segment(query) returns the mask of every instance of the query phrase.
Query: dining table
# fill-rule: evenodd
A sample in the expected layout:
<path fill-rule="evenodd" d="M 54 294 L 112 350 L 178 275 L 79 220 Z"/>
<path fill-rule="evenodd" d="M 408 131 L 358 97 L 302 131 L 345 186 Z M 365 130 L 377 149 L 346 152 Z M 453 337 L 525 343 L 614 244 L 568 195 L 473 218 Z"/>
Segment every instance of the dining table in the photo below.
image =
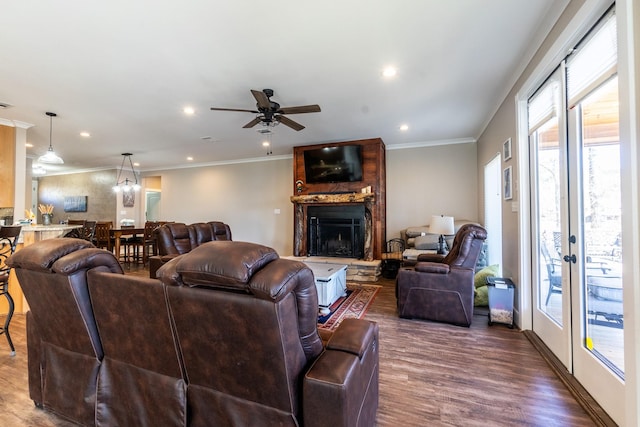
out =
<path fill-rule="evenodd" d="M 126 236 L 131 236 L 144 235 L 144 228 L 132 227 L 121 227 L 119 228 L 111 228 L 109 231 L 111 239 L 112 237 L 113 243 L 114 253 L 119 260 L 121 246 L 121 237 Z"/>

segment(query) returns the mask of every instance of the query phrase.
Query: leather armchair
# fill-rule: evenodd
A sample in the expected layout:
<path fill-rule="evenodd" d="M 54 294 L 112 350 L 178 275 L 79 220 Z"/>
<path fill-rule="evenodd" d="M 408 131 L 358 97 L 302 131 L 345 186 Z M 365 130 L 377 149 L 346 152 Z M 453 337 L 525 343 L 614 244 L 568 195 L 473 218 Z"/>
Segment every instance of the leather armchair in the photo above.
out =
<path fill-rule="evenodd" d="M 232 240 L 231 231 L 229 225 L 219 221 L 211 221 L 206 223 L 202 222 L 187 225 L 183 223 L 167 223 L 155 229 L 154 233 L 156 241 L 158 255 L 149 258 L 149 276 L 155 279 L 157 270 L 165 263 L 178 256 L 189 252 L 200 245 L 207 242 L 217 240 Z"/>
<path fill-rule="evenodd" d="M 475 267 L 487 235 L 486 231 L 483 227 L 473 224 L 466 224 L 459 229 L 455 236 L 451 250 L 446 256 L 423 254 L 419 256 L 416 265 L 412 268 L 400 269 L 396 281 L 397 305 L 399 316 L 405 318 L 415 318 L 449 323 L 461 326 L 471 326 L 473 314 L 474 286 L 473 280 L 475 272 Z"/>
<path fill-rule="evenodd" d="M 156 238 L 159 254 L 164 256 L 169 255 L 173 256 L 183 254 L 189 252 L 195 245 L 195 235 L 191 229 L 184 223 L 169 223 L 159 227 L 154 231 Z"/>
<path fill-rule="evenodd" d="M 186 374 L 191 426 L 221 425 L 358 426 L 374 425 L 378 402 L 378 326 L 372 321 L 345 319 L 324 347 L 317 326 L 317 294 L 312 271 L 304 263 L 280 258 L 273 249 L 252 243 L 227 241 L 212 241 L 201 245 L 184 255 L 171 260 L 158 270 L 158 277 L 167 287 L 167 298 L 173 314 Z"/>
<path fill-rule="evenodd" d="M 30 308 L 27 314 L 27 329 L 29 392 L 31 398 L 37 406 L 54 412 L 81 425 L 93 426 L 95 422 L 96 384 L 103 357 L 103 350 L 89 296 L 86 272 L 93 270 L 109 271 L 123 277 L 123 270 L 112 253 L 95 247 L 86 240 L 71 238 L 56 238 L 42 241 L 19 250 L 7 260 L 7 264 L 13 268 Z"/>

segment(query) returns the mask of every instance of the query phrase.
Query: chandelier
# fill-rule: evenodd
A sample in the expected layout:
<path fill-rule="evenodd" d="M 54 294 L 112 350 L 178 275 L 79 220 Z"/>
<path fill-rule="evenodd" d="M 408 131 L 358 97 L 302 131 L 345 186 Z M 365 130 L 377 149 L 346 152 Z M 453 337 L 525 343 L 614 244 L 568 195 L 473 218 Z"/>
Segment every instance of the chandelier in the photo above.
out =
<path fill-rule="evenodd" d="M 39 157 L 38 160 L 39 163 L 56 164 L 63 164 L 64 162 L 62 158 L 57 155 L 54 151 L 52 147 L 52 119 L 58 115 L 52 112 L 46 112 L 46 114 L 50 119 L 50 144 L 47 153 Z"/>
<path fill-rule="evenodd" d="M 134 170 L 132 161 L 131 159 L 132 153 L 122 153 L 123 158 L 122 163 L 117 176 L 116 185 L 114 185 L 113 190 L 114 192 L 118 192 L 122 191 L 126 193 L 132 191 L 139 191 L 141 187 L 138 183 L 137 176 Z M 125 163 L 128 159 L 129 163 L 130 171 L 125 169 Z M 128 178 L 127 173 L 131 175 L 133 179 Z M 124 179 L 122 179 L 124 173 Z"/>

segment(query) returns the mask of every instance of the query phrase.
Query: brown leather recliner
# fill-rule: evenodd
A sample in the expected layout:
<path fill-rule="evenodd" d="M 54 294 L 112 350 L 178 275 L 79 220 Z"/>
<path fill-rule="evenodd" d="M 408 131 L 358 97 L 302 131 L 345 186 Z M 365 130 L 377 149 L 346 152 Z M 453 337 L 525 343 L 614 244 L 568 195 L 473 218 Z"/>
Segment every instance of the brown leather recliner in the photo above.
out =
<path fill-rule="evenodd" d="M 405 318 L 415 318 L 449 323 L 462 326 L 470 326 L 473 318 L 474 282 L 475 267 L 484 242 L 487 236 L 486 230 L 481 226 L 472 224 L 466 224 L 456 233 L 451 250 L 446 256 L 423 254 L 418 257 L 418 261 L 414 267 L 402 269 L 398 272 L 396 283 L 397 305 L 399 316 Z"/>
<path fill-rule="evenodd" d="M 7 260 L 7 264 L 13 268 L 31 310 L 27 314 L 27 329 L 29 392 L 31 398 L 37 406 L 45 408 L 82 425 L 95 425 L 96 384 L 103 357 L 103 350 L 92 308 L 87 285 L 87 272 L 91 270 L 109 271 L 122 276 L 123 270 L 111 252 L 96 248 L 86 240 L 70 238 L 57 238 L 42 241 L 19 250 Z"/>
<path fill-rule="evenodd" d="M 202 244 L 210 241 L 219 240 L 232 240 L 231 231 L 229 225 L 219 221 L 212 221 L 207 223 L 201 222 L 188 225 L 181 223 L 167 223 L 155 229 L 154 233 L 156 241 L 158 255 L 149 258 L 149 276 L 155 279 L 157 270 L 165 263 L 177 256 L 187 253 Z"/>
<path fill-rule="evenodd" d="M 158 272 L 158 276 L 167 286 L 168 301 L 173 314 L 188 383 L 189 419 L 192 426 L 224 425 L 355 426 L 374 425 L 378 402 L 378 326 L 366 320 L 345 319 L 324 347 L 317 329 L 317 294 L 312 271 L 304 263 L 279 258 L 273 249 L 247 242 L 213 241 L 201 245 L 182 256 L 169 261 Z"/>
<path fill-rule="evenodd" d="M 95 412 L 96 426 L 187 426 L 187 406 L 186 383 L 178 344 L 175 336 L 172 316 L 168 310 L 164 285 L 158 280 L 127 275 L 115 277 L 112 273 L 100 271 L 89 271 L 88 278 L 90 296 L 104 354 L 98 378 L 97 393 Z"/>
<path fill-rule="evenodd" d="M 192 228 L 183 223 L 168 223 L 156 228 L 155 232 L 159 255 L 165 256 L 169 254 L 173 256 L 186 253 L 196 246 L 195 241 L 195 237 Z"/>

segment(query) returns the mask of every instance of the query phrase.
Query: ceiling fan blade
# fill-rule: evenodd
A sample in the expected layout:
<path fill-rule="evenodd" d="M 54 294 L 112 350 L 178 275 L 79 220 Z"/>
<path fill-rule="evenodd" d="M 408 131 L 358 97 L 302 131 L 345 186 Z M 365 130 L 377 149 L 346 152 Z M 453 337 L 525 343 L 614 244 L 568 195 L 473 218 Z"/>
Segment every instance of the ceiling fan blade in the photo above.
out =
<path fill-rule="evenodd" d="M 310 105 L 290 107 L 286 107 L 280 108 L 278 112 L 282 114 L 293 114 L 310 113 L 321 112 L 320 106 L 316 104 Z"/>
<path fill-rule="evenodd" d="M 305 128 L 306 127 L 290 119 L 285 116 L 280 115 L 275 117 L 276 120 L 281 123 L 297 131 L 299 131 Z"/>
<path fill-rule="evenodd" d="M 254 90 L 250 90 L 256 100 L 259 108 L 263 108 L 268 109 L 270 108 L 270 103 L 269 99 L 265 93 L 261 91 Z"/>
<path fill-rule="evenodd" d="M 244 112 L 259 113 L 259 111 L 253 110 L 243 109 L 223 108 L 211 107 L 210 110 L 221 111 L 227 111 L 240 112 Z"/>
<path fill-rule="evenodd" d="M 253 127 L 259 123 L 260 123 L 262 119 L 261 117 L 257 117 L 255 118 L 245 125 L 244 124 L 243 128 L 249 128 Z"/>

